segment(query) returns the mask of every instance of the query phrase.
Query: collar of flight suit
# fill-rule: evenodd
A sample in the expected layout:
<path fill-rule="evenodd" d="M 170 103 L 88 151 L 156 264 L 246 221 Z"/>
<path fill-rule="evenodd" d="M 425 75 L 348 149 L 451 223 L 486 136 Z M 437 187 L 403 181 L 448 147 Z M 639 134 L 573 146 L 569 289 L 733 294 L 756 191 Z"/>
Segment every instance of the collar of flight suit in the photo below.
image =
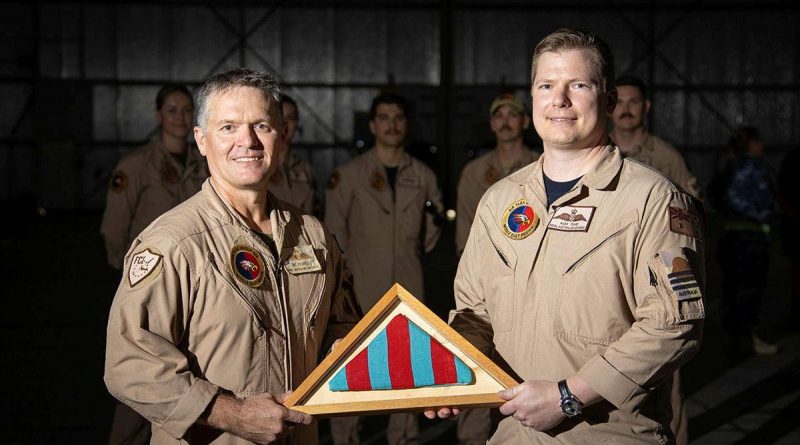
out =
<path fill-rule="evenodd" d="M 298 245 L 300 236 L 299 230 L 292 230 L 289 224 L 292 219 L 292 213 L 287 206 L 269 191 L 267 203 L 270 208 L 269 212 L 273 239 L 279 252 L 281 252 L 281 260 L 287 254 L 283 248 Z M 214 204 L 214 208 L 210 209 L 218 218 L 221 222 L 230 224 L 237 227 L 252 238 L 261 242 L 259 238 L 238 213 L 216 190 L 209 177 L 203 184 L 202 193 L 206 194 Z"/>
<path fill-rule="evenodd" d="M 643 153 L 644 152 L 653 152 L 654 148 L 655 142 L 652 135 L 646 130 L 644 132 L 644 136 L 640 144 L 635 145 L 630 152 L 629 156 Z"/>
<path fill-rule="evenodd" d="M 163 159 L 180 168 L 179 170 L 181 179 L 185 178 L 193 169 L 191 167 L 197 164 L 202 156 L 193 144 L 189 143 L 186 148 L 187 152 L 186 160 L 184 164 L 179 163 L 171 154 L 163 143 L 159 135 L 157 135 L 150 139 L 150 142 L 160 154 Z"/>
<path fill-rule="evenodd" d="M 523 152 L 521 157 L 510 166 L 507 169 L 503 167 L 500 161 L 497 148 L 494 148 L 489 154 L 487 161 L 490 166 L 502 174 L 502 178 L 530 164 L 534 161 L 534 153 L 532 149 L 524 145 L 523 146 Z"/>
<path fill-rule="evenodd" d="M 604 146 L 605 152 L 598 164 L 581 178 L 573 189 L 557 200 L 560 205 L 579 196 L 583 186 L 597 190 L 602 190 L 607 188 L 617 176 L 622 166 L 623 160 L 618 147 L 611 145 Z M 538 201 L 543 203 L 547 202 L 544 185 L 543 164 L 547 154 L 543 154 L 533 165 L 531 170 L 522 175 L 513 175 L 508 178 L 522 186 L 528 185 Z"/>

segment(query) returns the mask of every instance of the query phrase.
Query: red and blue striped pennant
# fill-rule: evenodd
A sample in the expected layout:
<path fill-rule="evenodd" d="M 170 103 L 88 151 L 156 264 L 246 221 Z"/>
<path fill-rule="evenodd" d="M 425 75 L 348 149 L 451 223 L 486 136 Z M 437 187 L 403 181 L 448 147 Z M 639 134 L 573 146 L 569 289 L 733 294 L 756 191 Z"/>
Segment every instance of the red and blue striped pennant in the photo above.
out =
<path fill-rule="evenodd" d="M 330 391 L 354 391 L 415 388 L 419 387 L 470 384 L 474 382 L 474 374 L 467 365 L 439 342 L 402 314 L 398 314 L 389 323 L 370 343 L 367 347 L 354 357 L 336 373 L 329 383 Z"/>

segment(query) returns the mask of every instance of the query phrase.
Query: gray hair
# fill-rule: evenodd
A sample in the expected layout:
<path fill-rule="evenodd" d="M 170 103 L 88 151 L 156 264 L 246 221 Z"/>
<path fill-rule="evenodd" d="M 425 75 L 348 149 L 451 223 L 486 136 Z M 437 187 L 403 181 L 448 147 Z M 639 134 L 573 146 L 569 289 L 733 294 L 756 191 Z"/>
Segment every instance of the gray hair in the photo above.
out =
<path fill-rule="evenodd" d="M 281 105 L 281 91 L 278 81 L 271 75 L 265 72 L 242 68 L 231 70 L 216 74 L 205 81 L 196 93 L 197 117 L 197 125 L 204 129 L 207 122 L 209 101 L 211 97 L 238 87 L 251 87 L 260 90 L 274 108 L 279 118 L 283 121 L 283 113 Z"/>
<path fill-rule="evenodd" d="M 590 56 L 590 64 L 594 73 L 600 81 L 604 92 L 610 92 L 614 87 L 615 75 L 613 54 L 608 44 L 596 34 L 569 28 L 562 28 L 550 34 L 540 41 L 533 52 L 531 75 L 531 82 L 535 80 L 538 59 L 544 53 L 549 52 L 558 53 L 570 50 L 587 50 Z"/>

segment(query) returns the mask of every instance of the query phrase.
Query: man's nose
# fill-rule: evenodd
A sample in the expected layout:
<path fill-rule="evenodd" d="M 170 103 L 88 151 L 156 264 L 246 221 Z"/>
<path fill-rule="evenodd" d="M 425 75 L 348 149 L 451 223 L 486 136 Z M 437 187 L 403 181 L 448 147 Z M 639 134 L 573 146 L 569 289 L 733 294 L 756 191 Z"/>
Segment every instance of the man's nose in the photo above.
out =
<path fill-rule="evenodd" d="M 237 135 L 237 146 L 246 148 L 250 148 L 257 144 L 258 138 L 256 137 L 254 129 L 248 125 L 242 125 Z"/>
<path fill-rule="evenodd" d="M 556 87 L 553 97 L 553 106 L 559 108 L 568 107 L 571 103 L 569 99 L 568 92 L 568 87 Z"/>

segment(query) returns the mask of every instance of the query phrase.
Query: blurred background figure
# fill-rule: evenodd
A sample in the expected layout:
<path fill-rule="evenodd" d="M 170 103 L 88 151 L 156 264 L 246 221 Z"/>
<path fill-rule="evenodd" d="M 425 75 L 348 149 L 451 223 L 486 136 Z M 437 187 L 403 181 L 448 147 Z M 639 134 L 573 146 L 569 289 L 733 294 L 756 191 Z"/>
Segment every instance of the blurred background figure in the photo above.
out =
<path fill-rule="evenodd" d="M 635 76 L 623 75 L 616 79 L 618 95 L 617 105 L 611 115 L 613 126 L 610 136 L 614 143 L 618 145 L 624 155 L 654 168 L 672 180 L 693 196 L 700 198 L 698 181 L 689 171 L 682 155 L 677 149 L 664 140 L 648 132 L 645 125 L 645 118 L 653 104 L 647 94 L 647 89 L 643 81 Z"/>
<path fill-rule="evenodd" d="M 208 176 L 207 164 L 194 145 L 189 143 L 187 138 L 193 127 L 194 108 L 192 95 L 184 85 L 166 84 L 157 93 L 155 112 L 160 128 L 158 134 L 145 145 L 136 149 L 122 158 L 112 174 L 100 231 L 105 243 L 108 264 L 119 271 L 123 265 L 123 259 L 133 239 L 156 218 L 198 192 L 203 182 Z M 117 402 L 109 438 L 110 445 L 122 444 L 131 445 L 150 443 L 150 423 L 126 405 Z"/>
<path fill-rule="evenodd" d="M 157 93 L 155 114 L 160 127 L 158 134 L 145 145 L 134 150 L 119 161 L 111 177 L 100 232 L 104 239 L 109 263 L 114 269 L 121 269 L 124 256 L 132 240 L 157 217 L 198 192 L 208 173 L 206 162 L 194 145 L 189 143 L 188 136 L 193 127 L 194 106 L 191 93 L 185 86 L 177 84 L 166 84 Z"/>
<path fill-rule="evenodd" d="M 456 221 L 456 247 L 459 256 L 465 246 L 478 204 L 485 191 L 496 182 L 539 158 L 540 154 L 535 152 L 525 145 L 523 137 L 530 124 L 530 119 L 523 102 L 520 98 L 510 93 L 504 93 L 495 98 L 490 105 L 489 123 L 497 141 L 493 150 L 471 161 L 463 168 L 458 185 L 457 195 L 458 203 Z"/>
<path fill-rule="evenodd" d="M 709 188 L 709 196 L 723 217 L 723 232 L 717 252 L 717 259 L 721 267 L 723 275 L 721 309 L 722 324 L 730 337 L 729 353 L 735 358 L 747 353 L 773 354 L 778 351 L 770 319 L 761 309 L 770 261 L 770 237 L 776 206 L 774 176 L 763 156 L 764 148 L 758 129 L 751 127 L 740 127 L 735 130 L 729 140 L 729 157 Z"/>
<path fill-rule="evenodd" d="M 435 172 L 421 161 L 407 153 L 406 144 L 409 126 L 409 105 L 405 98 L 393 93 L 383 93 L 374 98 L 371 105 L 369 128 L 375 139 L 374 147 L 337 168 L 331 176 L 327 185 L 325 209 L 325 222 L 341 246 L 353 275 L 356 295 L 366 314 L 396 281 L 412 294 L 424 302 L 422 255 L 434 248 L 441 234 L 441 228 L 438 223 L 443 206 Z M 386 433 L 388 445 L 413 444 L 418 443 L 418 425 L 416 413 L 391 413 Z M 331 432 L 335 445 L 359 443 L 359 417 L 336 417 L 331 419 Z"/>
<path fill-rule="evenodd" d="M 296 102 L 289 96 L 282 94 L 282 104 L 285 121 L 288 128 L 286 148 L 281 159 L 280 165 L 270 179 L 270 190 L 275 196 L 300 208 L 308 213 L 320 216 L 320 206 L 316 198 L 316 182 L 314 173 L 310 163 L 295 156 L 291 149 L 291 143 L 298 130 L 299 120 L 299 110 Z"/>

